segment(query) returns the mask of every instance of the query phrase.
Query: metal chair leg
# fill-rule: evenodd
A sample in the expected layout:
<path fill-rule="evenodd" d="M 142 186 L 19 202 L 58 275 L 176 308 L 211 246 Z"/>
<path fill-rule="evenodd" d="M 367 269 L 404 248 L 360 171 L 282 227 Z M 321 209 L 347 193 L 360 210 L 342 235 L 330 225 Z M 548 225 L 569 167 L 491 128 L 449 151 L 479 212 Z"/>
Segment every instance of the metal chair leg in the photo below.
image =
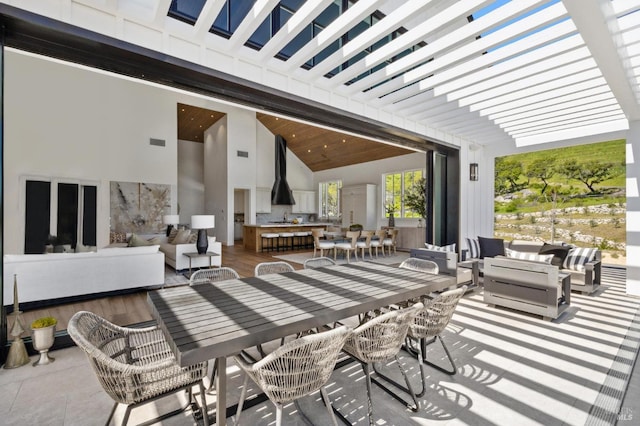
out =
<path fill-rule="evenodd" d="M 457 372 L 457 368 L 453 359 L 450 353 L 441 336 L 439 335 L 427 342 L 426 339 L 420 339 L 420 352 L 422 352 L 422 361 L 426 364 L 446 374 L 451 375 L 455 375 Z M 426 349 L 427 345 L 433 343 L 437 339 L 439 340 L 446 354 L 452 369 L 447 369 L 427 360 L 427 351 Z M 409 346 L 404 346 L 409 348 L 409 352 L 417 354 L 417 351 Z"/>
<path fill-rule="evenodd" d="M 405 382 L 404 386 L 383 373 L 377 368 L 375 363 L 373 364 L 374 370 L 378 376 L 395 387 L 401 390 L 410 396 L 413 401 L 413 406 L 392 390 L 379 381 L 374 378 L 371 380 L 388 394 L 400 402 L 406 405 L 410 409 L 415 412 L 419 411 L 420 407 L 418 399 L 419 395 L 414 391 L 409 381 L 409 379 L 397 356 L 396 355 L 395 360 L 400 370 Z"/>

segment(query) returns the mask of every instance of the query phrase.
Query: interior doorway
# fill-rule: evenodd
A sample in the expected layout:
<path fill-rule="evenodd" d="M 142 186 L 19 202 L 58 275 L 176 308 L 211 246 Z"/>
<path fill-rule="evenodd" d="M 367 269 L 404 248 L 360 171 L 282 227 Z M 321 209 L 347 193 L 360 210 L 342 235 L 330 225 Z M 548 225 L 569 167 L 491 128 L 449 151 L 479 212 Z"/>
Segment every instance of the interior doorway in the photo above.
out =
<path fill-rule="evenodd" d="M 243 237 L 243 228 L 245 221 L 245 211 L 248 211 L 249 205 L 250 196 L 250 192 L 248 189 L 240 188 L 234 188 L 234 241 L 242 241 Z"/>

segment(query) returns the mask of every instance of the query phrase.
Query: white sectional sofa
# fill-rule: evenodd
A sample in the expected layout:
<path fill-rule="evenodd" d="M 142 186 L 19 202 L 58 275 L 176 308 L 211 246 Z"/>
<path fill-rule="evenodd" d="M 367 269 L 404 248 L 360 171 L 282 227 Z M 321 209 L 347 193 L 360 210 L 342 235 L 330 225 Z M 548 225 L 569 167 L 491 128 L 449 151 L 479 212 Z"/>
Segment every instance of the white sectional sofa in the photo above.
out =
<path fill-rule="evenodd" d="M 4 293 L 3 304 L 8 305 L 13 304 L 13 290 L 14 274 L 17 275 L 19 303 L 33 302 L 144 287 L 164 285 L 165 256 L 159 249 L 159 244 L 141 247 L 117 247 L 100 249 L 96 252 L 36 254 L 8 254 L 3 257 L 4 267 L 3 271 Z"/>

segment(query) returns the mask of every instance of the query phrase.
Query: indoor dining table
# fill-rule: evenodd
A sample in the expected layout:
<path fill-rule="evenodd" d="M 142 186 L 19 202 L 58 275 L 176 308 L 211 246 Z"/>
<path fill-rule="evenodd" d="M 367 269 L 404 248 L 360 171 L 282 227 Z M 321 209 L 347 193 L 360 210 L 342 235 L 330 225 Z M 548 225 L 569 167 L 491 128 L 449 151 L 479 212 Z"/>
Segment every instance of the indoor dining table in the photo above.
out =
<path fill-rule="evenodd" d="M 217 358 L 219 372 L 216 376 L 216 420 L 218 425 L 226 425 L 226 359 L 244 349 L 337 321 L 375 309 L 448 288 L 456 285 L 455 278 L 443 275 L 433 275 L 370 262 L 356 263 L 230 280 L 209 284 L 169 288 L 148 292 L 148 301 L 152 315 L 164 333 L 180 365 L 185 366 Z"/>

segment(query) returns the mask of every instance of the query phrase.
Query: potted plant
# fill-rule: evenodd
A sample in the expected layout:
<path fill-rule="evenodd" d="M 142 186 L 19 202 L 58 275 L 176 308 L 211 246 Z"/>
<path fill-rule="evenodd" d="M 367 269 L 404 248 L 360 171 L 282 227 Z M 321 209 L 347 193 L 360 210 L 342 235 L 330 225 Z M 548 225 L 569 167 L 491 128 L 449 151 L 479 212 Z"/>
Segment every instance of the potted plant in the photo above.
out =
<path fill-rule="evenodd" d="M 426 178 L 422 178 L 412 184 L 409 189 L 405 191 L 404 201 L 405 207 L 418 214 L 419 216 L 419 227 L 422 227 L 422 220 L 426 218 L 427 211 L 426 196 Z"/>
<path fill-rule="evenodd" d="M 385 211 L 387 215 L 388 219 L 388 227 L 392 229 L 395 225 L 395 213 L 397 210 L 395 203 L 387 203 L 385 207 Z"/>
<path fill-rule="evenodd" d="M 55 329 L 58 321 L 54 318 L 49 316 L 50 317 L 42 317 L 35 320 L 31 323 L 32 335 L 32 343 L 35 350 L 39 351 L 40 355 L 39 359 L 33 364 L 33 366 L 49 364 L 54 361 L 54 358 L 48 356 L 48 351 L 54 343 L 55 333 Z"/>

